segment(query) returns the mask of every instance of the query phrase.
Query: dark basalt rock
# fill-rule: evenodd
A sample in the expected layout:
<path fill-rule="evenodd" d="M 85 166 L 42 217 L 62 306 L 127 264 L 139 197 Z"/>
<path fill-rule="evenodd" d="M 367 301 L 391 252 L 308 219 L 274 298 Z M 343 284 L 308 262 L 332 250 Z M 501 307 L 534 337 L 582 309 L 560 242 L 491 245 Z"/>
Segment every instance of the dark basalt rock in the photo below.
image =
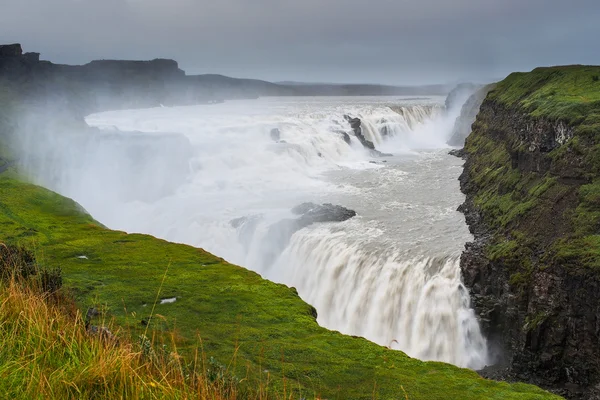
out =
<path fill-rule="evenodd" d="M 388 125 L 383 125 L 381 129 L 381 135 L 385 137 L 386 136 L 391 136 L 391 131 Z"/>
<path fill-rule="evenodd" d="M 525 177 L 549 176 L 555 178 L 562 188 L 560 195 L 544 194 L 544 212 L 537 217 L 525 214 L 520 218 L 518 229 L 529 233 L 529 237 L 517 239 L 519 253 L 492 258 L 488 250 L 499 236 L 510 238 L 502 227 L 490 225 L 474 201 L 481 189 L 474 176 L 486 162 L 474 153 L 466 155 L 465 169 L 459 180 L 466 199 L 459 209 L 464 215 L 475 241 L 467 244 L 461 258 L 461 268 L 464 282 L 471 292 L 472 305 L 479 317 L 482 330 L 488 340 L 494 365 L 479 372 L 485 377 L 513 381 L 523 381 L 540 386 L 571 399 L 600 399 L 600 296 L 600 278 L 592 274 L 579 271 L 551 258 L 544 258 L 552 248 L 552 244 L 567 236 L 573 228 L 568 213 L 577 207 L 579 187 L 587 183 L 586 174 L 590 167 L 579 153 L 569 152 L 557 162 L 550 157 L 549 152 L 567 143 L 573 135 L 573 128 L 563 122 L 533 117 L 519 109 L 507 107 L 489 100 L 484 100 L 474 125 L 474 133 L 505 148 L 510 158 L 507 166 Z M 529 276 L 514 274 L 523 263 L 529 263 Z M 498 187 L 498 197 L 504 193 L 518 193 L 514 187 Z"/>
<path fill-rule="evenodd" d="M 9 45 L 0 45 L 0 57 L 21 57 L 23 54 L 22 48 L 20 44 L 11 44 Z"/>
<path fill-rule="evenodd" d="M 298 205 L 291 210 L 299 218 L 291 219 L 285 219 L 278 222 L 269 227 L 263 247 L 263 259 L 266 265 L 272 265 L 275 260 L 287 246 L 293 234 L 298 231 L 304 228 L 317 223 L 336 222 L 342 222 L 347 220 L 356 216 L 356 212 L 341 206 L 327 203 L 321 205 L 309 202 Z"/>
<path fill-rule="evenodd" d="M 345 114 L 344 117 L 349 123 L 352 129 L 354 134 L 365 148 L 372 150 L 376 150 L 374 145 L 373 142 L 367 140 L 363 134 L 361 124 L 362 126 L 362 121 L 358 118 L 353 118 Z"/>
<path fill-rule="evenodd" d="M 40 62 L 40 53 L 30 52 L 23 54 L 23 57 L 27 62 L 34 63 Z"/>
<path fill-rule="evenodd" d="M 341 206 L 328 203 L 321 205 L 308 202 L 309 203 L 304 203 L 297 206 L 292 209 L 292 213 L 302 216 L 297 222 L 303 227 L 320 222 L 342 222 L 356 216 L 356 212 Z"/>
<path fill-rule="evenodd" d="M 347 132 L 339 130 L 335 132 L 340 135 L 347 144 L 349 145 L 351 144 L 351 140 L 350 136 Z"/>
<path fill-rule="evenodd" d="M 463 160 L 466 156 L 464 149 L 460 148 L 462 149 L 454 149 L 450 151 L 449 152 L 448 154 L 459 158 L 463 158 Z"/>
<path fill-rule="evenodd" d="M 376 149 L 374 143 L 366 139 L 362 132 L 362 121 L 358 118 L 353 118 L 345 114 L 344 117 L 349 123 L 352 129 L 355 136 L 365 148 L 369 150 L 370 155 L 373 157 L 389 157 L 393 155 L 388 153 L 383 153 Z M 349 144 L 349 136 L 347 141 Z"/>

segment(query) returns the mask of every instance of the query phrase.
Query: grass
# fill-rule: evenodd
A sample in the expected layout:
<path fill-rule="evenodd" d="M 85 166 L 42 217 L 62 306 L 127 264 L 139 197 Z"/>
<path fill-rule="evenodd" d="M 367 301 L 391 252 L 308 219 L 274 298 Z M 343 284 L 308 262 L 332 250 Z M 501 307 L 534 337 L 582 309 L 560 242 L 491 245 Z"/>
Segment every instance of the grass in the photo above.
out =
<path fill-rule="evenodd" d="M 574 126 L 581 132 L 594 132 L 600 128 L 600 82 L 597 78 L 600 74 L 600 66 L 579 66 L 573 66 L 538 68 L 528 73 L 513 73 L 497 85 L 496 89 L 491 92 L 488 98 L 508 106 L 518 106 L 528 111 L 532 116 L 549 118 L 555 120 L 563 120 Z"/>
<path fill-rule="evenodd" d="M 320 327 L 315 320 L 313 308 L 301 300 L 294 289 L 263 280 L 259 275 L 228 263 L 200 249 L 166 242 L 147 235 L 129 234 L 106 229 L 84 212 L 78 204 L 46 189 L 20 181 L 13 170 L 0 175 L 0 233 L 4 242 L 33 248 L 40 267 L 60 266 L 66 286 L 71 290 L 79 308 L 83 310 L 93 306 L 102 311 L 102 319 L 111 321 L 131 339 L 144 334 L 187 360 L 193 360 L 198 351 L 198 338 L 202 339 L 202 352 L 240 379 L 239 390 L 250 394 L 258 388 L 270 396 L 340 399 L 387 399 L 408 397 L 412 399 L 537 399 L 554 397 L 538 388 L 522 384 L 511 385 L 482 379 L 475 372 L 436 362 L 422 362 L 359 338 L 346 336 Z M 126 385 L 118 364 L 107 364 L 107 370 L 118 368 L 105 378 L 83 374 L 76 385 L 79 389 L 91 382 L 101 385 L 116 379 L 115 385 Z M 49 365 L 39 376 L 54 379 L 62 362 Z M 177 297 L 176 303 L 158 305 L 151 313 L 160 288 L 159 298 Z M 29 372 L 14 376 L 12 387 L 29 382 Z M 60 336 L 53 336 L 60 347 Z"/>
<path fill-rule="evenodd" d="M 121 337 L 117 338 L 109 333 L 93 335 L 73 301 L 59 287 L 52 291 L 45 290 L 39 275 L 17 274 L 18 269 L 29 269 L 30 265 L 16 262 L 9 257 L 0 257 L 0 263 L 5 274 L 0 284 L 0 392 L 1 398 L 29 399 L 84 399 L 107 398 L 148 399 L 234 399 L 239 397 L 236 382 L 228 378 L 227 371 L 202 355 L 197 355 L 190 364 L 186 363 L 174 352 L 155 351 L 147 342 L 133 343 Z M 259 398 L 258 393 L 246 394 L 245 398 Z M 9 249 L 4 244 L 0 244 L 1 249 Z M 13 274 L 6 274 L 7 270 L 12 270 Z"/>

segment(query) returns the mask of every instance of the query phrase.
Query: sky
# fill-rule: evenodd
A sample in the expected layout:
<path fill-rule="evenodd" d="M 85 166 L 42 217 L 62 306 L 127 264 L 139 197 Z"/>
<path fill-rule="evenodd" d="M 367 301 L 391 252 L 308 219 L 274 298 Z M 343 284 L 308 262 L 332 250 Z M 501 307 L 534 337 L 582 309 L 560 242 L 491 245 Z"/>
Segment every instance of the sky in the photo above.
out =
<path fill-rule="evenodd" d="M 0 0 L 0 43 L 22 43 L 25 51 L 42 52 L 42 58 L 58 63 L 81 64 L 96 59 L 138 59 L 173 58 L 188 74 L 217 73 L 231 76 L 279 81 L 374 83 L 405 85 L 497 80 L 514 71 L 527 71 L 539 66 L 570 64 L 600 64 L 600 0 Z"/>

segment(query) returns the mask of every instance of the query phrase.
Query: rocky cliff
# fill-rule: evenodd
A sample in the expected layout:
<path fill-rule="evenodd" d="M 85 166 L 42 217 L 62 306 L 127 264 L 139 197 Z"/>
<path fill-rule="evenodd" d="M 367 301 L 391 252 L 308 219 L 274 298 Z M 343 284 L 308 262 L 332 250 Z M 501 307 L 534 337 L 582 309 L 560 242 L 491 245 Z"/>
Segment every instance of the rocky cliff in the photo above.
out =
<path fill-rule="evenodd" d="M 462 209 L 476 241 L 467 245 L 461 263 L 465 283 L 471 290 L 474 305 L 482 321 L 482 327 L 491 343 L 496 365 L 481 373 L 491 377 L 533 382 L 571 398 L 600 399 L 600 81 L 600 67 L 571 66 L 537 69 L 529 73 L 512 74 L 489 93 L 483 102 L 464 149 L 466 164 L 460 180 L 462 189 L 467 197 Z"/>

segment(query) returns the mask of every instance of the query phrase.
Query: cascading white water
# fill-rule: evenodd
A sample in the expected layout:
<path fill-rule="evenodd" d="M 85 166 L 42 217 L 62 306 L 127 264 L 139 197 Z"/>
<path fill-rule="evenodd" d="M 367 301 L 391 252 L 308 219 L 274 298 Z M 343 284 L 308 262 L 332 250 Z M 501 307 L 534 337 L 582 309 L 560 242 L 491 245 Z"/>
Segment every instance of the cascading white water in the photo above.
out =
<path fill-rule="evenodd" d="M 270 278 L 296 287 L 302 297 L 319 310 L 319 322 L 324 326 L 350 334 L 365 337 L 377 343 L 406 351 L 409 355 L 424 360 L 437 360 L 477 369 L 486 365 L 486 345 L 470 305 L 468 292 L 461 282 L 459 258 L 450 256 L 441 258 L 421 256 L 417 257 L 392 250 L 383 252 L 363 250 L 358 243 L 348 244 L 343 232 L 331 232 L 325 227 L 295 236 L 275 267 L 267 274 Z"/>
<path fill-rule="evenodd" d="M 230 102 L 216 105 L 113 112 L 90 116 L 87 122 L 122 138 L 91 145 L 88 139 L 78 139 L 82 144 L 66 146 L 62 140 L 30 142 L 27 151 L 43 153 L 51 146 L 57 160 L 52 176 L 38 164 L 29 166 L 40 182 L 80 202 L 96 219 L 110 227 L 131 232 L 143 232 L 174 241 L 193 244 L 255 271 L 270 279 L 296 287 L 303 298 L 317 308 L 321 325 L 363 337 L 423 359 L 444 361 L 473 369 L 485 366 L 487 350 L 469 303 L 469 294 L 460 282 L 459 253 L 470 238 L 462 216 L 455 211 L 462 200 L 456 179 L 460 171 L 460 161 L 446 155 L 445 143 L 456 118 L 442 111 L 441 99 L 410 101 L 386 98 L 288 98 Z M 337 203 L 357 211 L 358 217 L 342 223 L 315 224 L 295 232 L 276 232 L 271 228 L 283 219 L 294 218 L 289 209 L 305 201 Z M 379 150 L 397 155 L 386 160 L 374 159 L 351 134 L 349 145 L 343 132 L 352 133 L 344 115 L 361 118 L 364 137 L 374 142 Z M 129 143 L 131 134 L 113 131 L 115 127 L 122 131 L 143 131 L 162 138 L 160 144 Z M 153 160 L 160 160 L 160 168 L 151 169 L 157 180 L 141 179 Z M 277 144 L 269 133 L 276 128 L 281 134 Z M 134 153 L 138 163 L 127 163 Z M 86 157 L 72 157 L 80 150 Z"/>

